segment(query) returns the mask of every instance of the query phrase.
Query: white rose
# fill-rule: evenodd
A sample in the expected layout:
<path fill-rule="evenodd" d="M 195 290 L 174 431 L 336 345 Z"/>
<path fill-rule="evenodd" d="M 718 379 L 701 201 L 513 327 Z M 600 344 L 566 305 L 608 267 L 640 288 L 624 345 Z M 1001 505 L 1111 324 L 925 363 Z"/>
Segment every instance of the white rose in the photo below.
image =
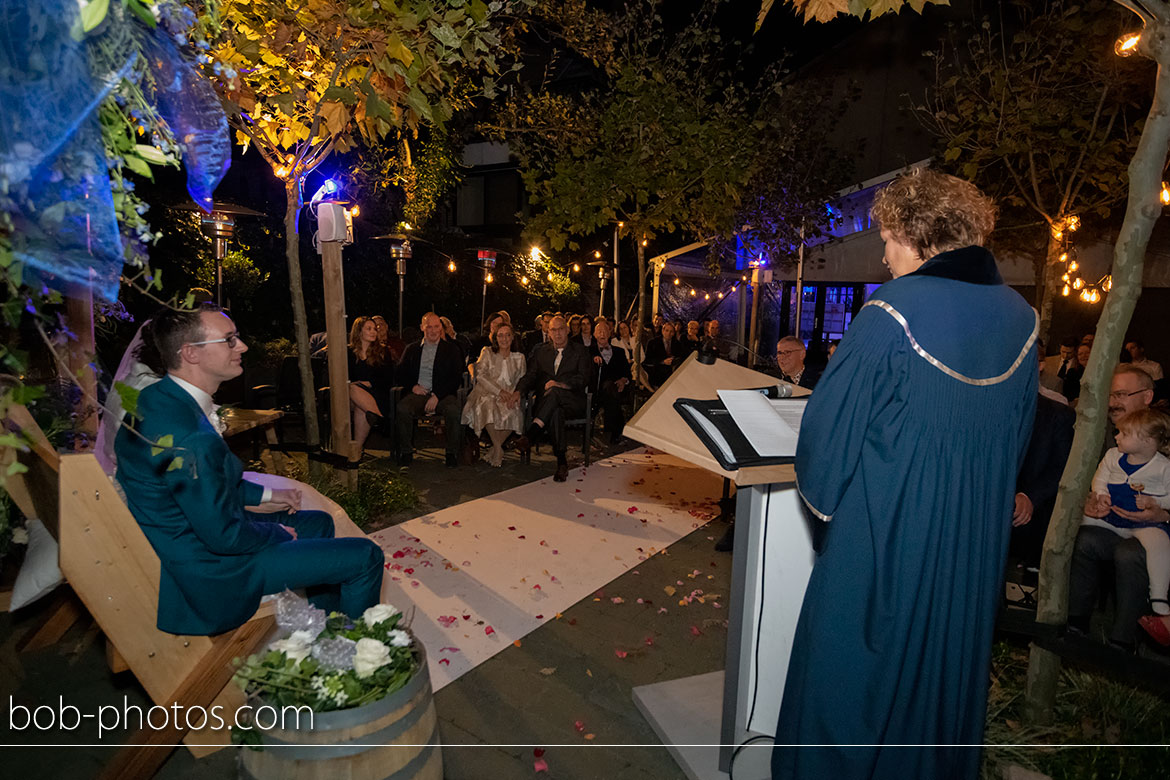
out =
<path fill-rule="evenodd" d="M 391 646 L 396 647 L 408 647 L 411 643 L 411 637 L 407 632 L 395 629 L 389 632 L 388 637 Z"/>
<path fill-rule="evenodd" d="M 12 534 L 11 541 L 16 544 L 27 545 L 29 542 L 29 535 L 27 529 L 24 527 L 17 527 L 12 529 Z"/>
<path fill-rule="evenodd" d="M 390 649 L 384 644 L 374 639 L 368 638 L 363 638 L 358 640 L 353 661 L 353 667 L 358 677 L 363 679 L 369 677 L 379 668 L 389 663 L 390 659 Z"/>
<path fill-rule="evenodd" d="M 269 646 L 270 650 L 284 652 L 287 657 L 298 663 L 310 654 L 313 636 L 309 631 L 295 631 L 290 637 L 272 642 Z"/>
<path fill-rule="evenodd" d="M 377 624 L 396 615 L 400 612 L 397 608 L 389 604 L 377 604 L 364 611 L 362 618 L 369 627 Z"/>

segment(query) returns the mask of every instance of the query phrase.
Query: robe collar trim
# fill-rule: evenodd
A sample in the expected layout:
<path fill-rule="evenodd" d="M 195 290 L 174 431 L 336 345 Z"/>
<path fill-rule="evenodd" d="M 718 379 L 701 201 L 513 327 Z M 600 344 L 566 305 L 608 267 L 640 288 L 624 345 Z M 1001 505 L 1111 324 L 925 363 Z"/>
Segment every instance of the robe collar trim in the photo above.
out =
<path fill-rule="evenodd" d="M 906 276 L 932 276 L 981 285 L 996 285 L 1004 283 L 991 252 L 982 246 L 969 246 L 962 248 L 943 252 L 929 259 L 921 266 Z"/>

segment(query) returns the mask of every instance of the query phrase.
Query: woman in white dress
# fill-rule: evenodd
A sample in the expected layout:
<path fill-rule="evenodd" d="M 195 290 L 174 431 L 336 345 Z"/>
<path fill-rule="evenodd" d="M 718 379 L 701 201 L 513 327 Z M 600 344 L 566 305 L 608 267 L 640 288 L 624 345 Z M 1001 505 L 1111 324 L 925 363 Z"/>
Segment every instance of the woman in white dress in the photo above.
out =
<path fill-rule="evenodd" d="M 475 367 L 475 384 L 464 406 L 462 422 L 471 427 L 479 436 L 486 428 L 492 441 L 492 447 L 486 457 L 488 464 L 499 467 L 503 457 L 502 446 L 510 432 L 520 433 L 523 425 L 522 411 L 518 400 L 513 400 L 511 394 L 520 378 L 526 373 L 525 358 L 521 352 L 513 352 L 514 332 L 510 324 L 501 323 L 491 338 L 491 346 L 483 347 Z"/>

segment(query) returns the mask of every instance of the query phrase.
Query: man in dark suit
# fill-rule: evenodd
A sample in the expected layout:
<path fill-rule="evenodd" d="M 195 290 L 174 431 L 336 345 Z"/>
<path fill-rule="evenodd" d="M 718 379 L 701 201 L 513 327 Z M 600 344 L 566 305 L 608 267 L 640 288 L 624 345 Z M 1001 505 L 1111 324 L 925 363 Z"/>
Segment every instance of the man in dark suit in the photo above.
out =
<path fill-rule="evenodd" d="M 1013 528 L 1010 545 L 1012 556 L 1026 567 L 1038 567 L 1044 539 L 1054 506 L 1059 484 L 1072 444 L 1076 414 L 1069 406 L 1041 393 L 1038 398 L 1031 438 L 1017 481 L 1017 491 L 1012 519 Z"/>
<path fill-rule="evenodd" d="M 412 437 L 415 420 L 425 415 L 437 413 L 444 418 L 446 430 L 446 466 L 457 467 L 462 434 L 462 408 L 457 395 L 464 369 L 462 350 L 452 341 L 443 339 L 443 328 L 440 318 L 432 311 L 422 317 L 423 340 L 407 346 L 395 375 L 404 388 L 409 388 L 397 405 L 397 445 L 400 466 L 410 466 L 413 455 Z"/>
<path fill-rule="evenodd" d="M 779 369 L 779 378 L 786 382 L 812 390 L 821 376 L 821 370 L 809 367 L 805 365 L 806 349 L 804 343 L 798 338 L 794 336 L 784 336 L 778 342 L 776 347 L 777 365 Z"/>
<path fill-rule="evenodd" d="M 304 587 L 315 605 L 356 617 L 378 602 L 384 561 L 380 548 L 368 539 L 335 538 L 332 520 L 326 512 L 300 511 L 300 490 L 267 489 L 242 478 L 243 467 L 222 439 L 222 425 L 211 398 L 222 382 L 242 374 L 240 358 L 247 349 L 232 321 L 214 305 L 195 311 L 166 311 L 151 319 L 138 359 L 165 378 L 140 392 L 134 431 L 123 428 L 116 437 L 117 478 L 126 493 L 127 504 L 161 561 L 157 625 L 160 630 L 176 634 L 209 635 L 230 631 L 250 619 L 263 595 Z"/>
<path fill-rule="evenodd" d="M 631 380 L 631 369 L 625 350 L 610 343 L 612 332 L 608 322 L 599 321 L 594 330 L 594 339 L 590 350 L 594 366 L 596 393 L 598 404 L 604 413 L 606 430 L 611 444 L 615 444 L 620 441 L 624 425 L 624 416 L 621 405 L 621 396 Z"/>
<path fill-rule="evenodd" d="M 688 350 L 682 339 L 678 338 L 673 324 L 663 320 L 661 324 L 661 334 L 647 343 L 644 364 L 651 382 L 656 387 L 660 386 L 670 376 L 674 369 L 686 357 Z"/>
<path fill-rule="evenodd" d="M 517 448 L 523 449 L 530 445 L 530 440 L 549 435 L 558 462 L 553 480 L 560 482 L 566 481 L 568 473 L 566 454 L 565 419 L 582 415 L 585 407 L 585 390 L 591 379 L 591 364 L 589 354 L 583 345 L 569 341 L 567 322 L 562 316 L 552 318 L 549 327 L 549 340 L 534 350 L 526 373 L 518 382 L 514 397 L 518 399 L 531 390 L 537 391 L 532 424 L 523 438 L 516 443 Z"/>

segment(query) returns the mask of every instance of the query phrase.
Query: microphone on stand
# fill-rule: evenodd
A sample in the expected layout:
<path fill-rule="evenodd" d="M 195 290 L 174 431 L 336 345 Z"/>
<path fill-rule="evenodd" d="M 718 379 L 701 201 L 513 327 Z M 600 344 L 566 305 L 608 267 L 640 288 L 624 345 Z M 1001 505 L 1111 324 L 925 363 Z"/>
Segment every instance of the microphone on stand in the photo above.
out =
<path fill-rule="evenodd" d="M 706 338 L 700 347 L 696 361 L 705 365 L 713 365 L 718 355 L 718 351 L 713 339 Z M 793 384 L 778 378 L 777 393 L 776 397 L 783 398 L 791 397 L 793 393 Z M 737 346 L 766 363 L 766 358 L 745 345 L 732 340 L 726 340 L 728 344 Z"/>

